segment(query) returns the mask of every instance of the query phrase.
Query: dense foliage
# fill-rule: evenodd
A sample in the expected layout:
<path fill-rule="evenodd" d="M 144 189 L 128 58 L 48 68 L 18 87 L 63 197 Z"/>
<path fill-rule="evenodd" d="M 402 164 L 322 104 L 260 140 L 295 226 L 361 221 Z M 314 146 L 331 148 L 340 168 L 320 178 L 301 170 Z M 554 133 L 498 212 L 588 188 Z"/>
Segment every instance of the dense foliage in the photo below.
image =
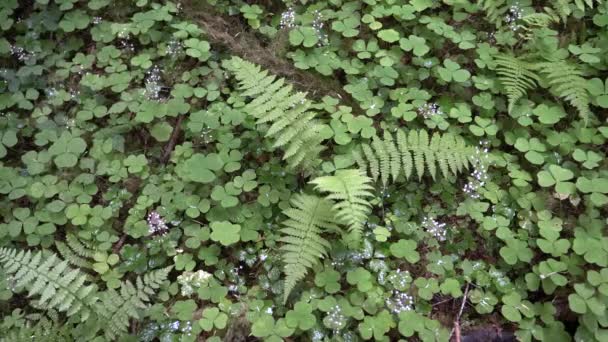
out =
<path fill-rule="evenodd" d="M 352 0 L 249 1 L 241 0 L 1 0 L 0 9 L 0 341 L 237 341 L 252 340 L 269 341 L 445 341 L 478 334 L 483 342 L 496 333 L 526 341 L 608 341 L 608 140 L 608 2 L 601 0 Z"/>

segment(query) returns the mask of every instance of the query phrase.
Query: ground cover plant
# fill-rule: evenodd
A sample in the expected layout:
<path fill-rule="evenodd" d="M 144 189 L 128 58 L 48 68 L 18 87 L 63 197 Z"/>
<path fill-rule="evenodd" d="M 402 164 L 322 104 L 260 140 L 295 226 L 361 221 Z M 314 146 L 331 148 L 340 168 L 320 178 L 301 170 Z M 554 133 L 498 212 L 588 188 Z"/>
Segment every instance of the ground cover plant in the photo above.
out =
<path fill-rule="evenodd" d="M 523 341 L 608 341 L 608 123 L 608 2 L 599 0 L 442 0 L 295 0 L 291 1 L 195 0 L 170 1 L 128 0 L 2 0 L 0 8 L 0 341 L 490 341 L 495 338 Z"/>

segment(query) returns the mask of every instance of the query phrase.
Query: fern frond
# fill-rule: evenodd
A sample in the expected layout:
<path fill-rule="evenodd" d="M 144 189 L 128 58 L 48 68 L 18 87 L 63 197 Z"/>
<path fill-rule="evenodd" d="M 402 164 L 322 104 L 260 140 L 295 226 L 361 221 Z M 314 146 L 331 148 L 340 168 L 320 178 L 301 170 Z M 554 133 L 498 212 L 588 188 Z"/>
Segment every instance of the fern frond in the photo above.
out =
<path fill-rule="evenodd" d="M 71 325 L 60 325 L 58 322 L 50 320 L 45 317 L 43 317 L 34 322 L 27 321 L 22 325 L 14 327 L 8 331 L 4 331 L 0 330 L 0 342 L 22 342 L 26 341 L 47 342 L 63 342 L 74 341 L 74 337 L 71 336 L 70 331 Z"/>
<path fill-rule="evenodd" d="M 71 234 L 67 234 L 65 238 L 65 242 L 57 240 L 55 241 L 55 245 L 59 253 L 63 259 L 67 261 L 71 264 L 80 268 L 84 268 L 91 269 L 93 264 L 87 260 L 93 257 L 94 251 L 90 248 L 82 243 L 75 235 Z"/>
<path fill-rule="evenodd" d="M 587 88 L 588 81 L 583 76 L 583 72 L 577 65 L 569 63 L 565 61 L 552 61 L 548 62 L 537 63 L 536 66 L 546 77 L 550 86 L 552 86 L 552 90 L 560 97 L 567 101 L 578 110 L 579 114 L 585 123 L 586 123 L 591 112 L 589 108 L 590 98 Z"/>
<path fill-rule="evenodd" d="M 97 300 L 94 285 L 85 285 L 86 275 L 78 270 L 69 268 L 67 261 L 62 261 L 54 254 L 43 257 L 42 252 L 32 253 L 9 248 L 1 248 L 0 253 L 0 263 L 7 274 L 11 276 L 17 289 L 24 288 L 28 289 L 28 296 L 41 295 L 36 306 L 46 309 L 56 309 L 70 316 L 78 313 L 82 321 L 86 320 L 91 313 L 91 309 Z"/>
<path fill-rule="evenodd" d="M 511 111 L 518 100 L 524 96 L 527 92 L 527 90 L 535 88 L 539 78 L 537 74 L 532 71 L 532 66 L 528 63 L 511 56 L 505 55 L 495 55 L 496 66 L 496 70 L 499 79 L 506 91 L 509 102 L 508 110 Z"/>
<path fill-rule="evenodd" d="M 475 156 L 475 148 L 467 145 L 462 138 L 448 133 L 444 134 L 434 133 L 431 138 L 425 130 L 418 131 L 412 130 L 407 133 L 399 129 L 396 134 L 396 140 L 390 132 L 385 131 L 383 140 L 377 137 L 373 138 L 371 145 L 363 144 L 353 151 L 353 156 L 360 169 L 371 174 L 374 181 L 380 178 L 384 187 L 390 178 L 394 181 L 403 173 L 408 180 L 415 171 L 419 179 L 428 172 L 435 180 L 438 168 L 445 178 L 451 174 L 456 175 L 468 167 Z"/>
<path fill-rule="evenodd" d="M 340 170 L 336 171 L 334 176 L 328 176 L 318 177 L 309 182 L 316 185 L 315 189 L 320 191 L 329 193 L 326 198 L 335 202 L 333 209 L 335 210 L 337 219 L 342 223 L 348 226 L 349 230 L 355 239 L 360 238 L 364 224 L 370 211 L 371 205 L 367 199 L 374 196 L 370 191 L 374 189 L 370 184 L 372 180 L 364 174 L 361 170 L 355 169 L 349 170 Z"/>
<path fill-rule="evenodd" d="M 508 8 L 508 4 L 507 4 L 506 0 L 478 0 L 476 5 L 480 6 L 483 11 L 486 12 L 486 16 L 488 21 L 495 24 L 496 26 L 500 26 L 502 19 L 503 15 L 507 12 Z"/>
<path fill-rule="evenodd" d="M 283 222 L 284 228 L 281 229 L 282 237 L 278 240 L 285 244 L 280 248 L 283 253 L 282 257 L 285 264 L 284 269 L 285 276 L 284 289 L 284 302 L 286 302 L 289 295 L 297 283 L 305 277 L 308 269 L 313 267 L 319 260 L 325 256 L 330 246 L 328 241 L 320 236 L 323 231 L 336 229 L 332 204 L 329 200 L 310 195 L 298 194 L 293 197 L 291 201 L 292 207 L 282 211 L 289 218 Z"/>
<path fill-rule="evenodd" d="M 139 315 L 138 310 L 147 308 L 147 302 L 151 301 L 151 297 L 167 278 L 169 272 L 172 267 L 168 267 L 147 273 L 143 277 L 137 277 L 135 285 L 127 280 L 122 283 L 118 291 L 114 289 L 109 289 L 102 294 L 101 299 L 97 306 L 96 311 L 98 315 L 98 319 L 102 320 L 104 333 L 108 340 L 112 340 L 118 336 L 126 332 L 129 326 L 129 321 L 131 318 L 138 319 Z"/>
<path fill-rule="evenodd" d="M 288 161 L 289 166 L 293 168 L 300 167 L 306 169 L 312 169 L 320 163 L 319 154 L 323 149 L 321 131 L 324 126 L 316 118 L 316 112 L 308 110 L 312 104 L 306 98 L 306 93 L 295 92 L 292 85 L 286 83 L 284 79 L 271 75 L 259 66 L 235 56 L 230 60 L 225 62 L 224 67 L 233 74 L 239 83 L 239 87 L 242 96 L 254 98 L 242 109 L 247 113 L 256 118 L 257 125 L 269 124 L 265 137 L 274 139 L 273 148 L 281 148 L 285 151 L 283 159 Z"/>

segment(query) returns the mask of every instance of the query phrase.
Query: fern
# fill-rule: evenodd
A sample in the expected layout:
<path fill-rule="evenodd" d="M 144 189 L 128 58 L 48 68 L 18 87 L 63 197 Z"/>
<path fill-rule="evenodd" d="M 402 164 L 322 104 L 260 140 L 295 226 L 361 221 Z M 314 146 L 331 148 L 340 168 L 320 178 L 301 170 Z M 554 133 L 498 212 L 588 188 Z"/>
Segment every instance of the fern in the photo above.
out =
<path fill-rule="evenodd" d="M 267 70 L 262 70 L 259 66 L 235 56 L 232 59 L 224 63 L 224 67 L 234 74 L 239 83 L 242 96 L 255 98 L 244 106 L 244 111 L 257 119 L 257 124 L 270 124 L 265 136 L 274 139 L 273 148 L 284 148 L 284 158 L 291 168 L 300 167 L 309 170 L 320 163 L 318 156 L 323 149 L 321 143 L 322 139 L 320 132 L 324 125 L 315 119 L 316 113 L 308 110 L 311 105 L 310 101 L 306 99 L 306 94 L 301 92 L 294 92 L 292 85 L 286 84 L 284 79 L 269 74 Z"/>
<path fill-rule="evenodd" d="M 312 267 L 322 258 L 326 255 L 326 251 L 330 246 L 328 242 L 320 236 L 324 230 L 331 230 L 336 228 L 334 222 L 334 215 L 331 202 L 325 199 L 309 195 L 300 194 L 293 197 L 291 201 L 293 207 L 283 210 L 289 219 L 282 223 L 285 227 L 281 229 L 282 236 L 279 241 L 285 243 L 281 248 L 283 255 L 285 279 L 284 288 L 284 303 L 299 280 L 304 278 L 308 269 Z"/>
<path fill-rule="evenodd" d="M 71 234 L 67 234 L 65 238 L 66 242 L 58 241 L 60 240 L 55 241 L 55 245 L 57 250 L 64 260 L 66 260 L 71 264 L 78 267 L 83 268 L 92 269 L 92 263 L 87 260 L 93 257 L 93 250 L 83 244 L 75 235 Z"/>
<path fill-rule="evenodd" d="M 61 325 L 55 320 L 51 320 L 45 317 L 40 317 L 33 321 L 27 320 L 7 331 L 0 330 L 0 342 L 21 342 L 25 341 L 48 342 L 63 342 L 74 341 L 74 337 L 72 337 L 70 332 L 71 330 L 69 325 Z"/>
<path fill-rule="evenodd" d="M 385 187 L 391 178 L 394 183 L 402 173 L 408 180 L 416 170 L 419 179 L 428 171 L 434 179 L 438 168 L 445 177 L 451 174 L 457 174 L 470 165 L 475 155 L 475 148 L 467 145 L 462 138 L 448 133 L 444 134 L 435 133 L 429 140 L 429 134 L 425 130 L 417 131 L 413 130 L 406 134 L 403 130 L 399 130 L 396 134 L 396 145 L 393 135 L 385 130 L 383 140 L 377 137 L 373 138 L 371 145 L 365 144 L 353 151 L 354 158 L 360 169 L 366 172 L 369 171 L 374 181 L 380 180 Z"/>
<path fill-rule="evenodd" d="M 315 189 L 324 192 L 328 192 L 327 199 L 335 202 L 333 208 L 336 214 L 337 221 L 346 225 L 351 233 L 351 238 L 355 241 L 359 240 L 363 229 L 363 225 L 366 221 L 369 213 L 371 205 L 367 198 L 374 196 L 370 191 L 374 188 L 369 184 L 372 180 L 359 170 L 340 170 L 336 171 L 334 176 L 328 176 L 318 177 L 309 182 L 316 185 Z"/>
<path fill-rule="evenodd" d="M 482 10 L 486 12 L 486 16 L 488 21 L 493 23 L 497 26 L 501 25 L 503 15 L 508 11 L 508 5 L 505 0 L 478 0 L 477 5 L 481 7 Z"/>
<path fill-rule="evenodd" d="M 506 91 L 509 102 L 508 110 L 511 111 L 518 100 L 526 94 L 527 90 L 535 88 L 539 78 L 537 74 L 532 71 L 532 66 L 528 63 L 511 56 L 502 55 L 495 56 L 497 74 L 500 81 Z"/>
<path fill-rule="evenodd" d="M 68 316 L 78 313 L 83 321 L 89 317 L 92 307 L 96 301 L 94 286 L 90 285 L 84 286 L 86 275 L 77 269 L 69 269 L 67 261 L 60 261 L 54 253 L 47 257 L 43 257 L 42 252 L 33 253 L 29 251 L 25 252 L 3 247 L 0 251 L 0 263 L 7 274 L 11 275 L 17 289 L 28 288 L 28 296 L 41 295 L 36 306 L 47 309 L 55 309 L 66 312 Z"/>
<path fill-rule="evenodd" d="M 571 105 L 577 109 L 582 119 L 586 123 L 590 114 L 589 104 L 590 100 L 587 88 L 588 81 L 584 78 L 582 70 L 576 65 L 562 61 L 538 62 L 536 66 L 547 78 L 549 84 L 557 95 L 568 101 Z"/>
<path fill-rule="evenodd" d="M 128 281 L 123 282 L 119 290 L 109 289 L 102 294 L 101 300 L 97 306 L 98 319 L 102 320 L 106 338 L 110 340 L 126 332 L 129 325 L 129 319 L 133 318 L 139 319 L 138 309 L 144 309 L 147 307 L 146 302 L 150 301 L 150 296 L 154 295 L 156 291 L 166 279 L 171 268 L 169 267 L 145 274 L 143 277 L 137 277 L 135 285 Z"/>

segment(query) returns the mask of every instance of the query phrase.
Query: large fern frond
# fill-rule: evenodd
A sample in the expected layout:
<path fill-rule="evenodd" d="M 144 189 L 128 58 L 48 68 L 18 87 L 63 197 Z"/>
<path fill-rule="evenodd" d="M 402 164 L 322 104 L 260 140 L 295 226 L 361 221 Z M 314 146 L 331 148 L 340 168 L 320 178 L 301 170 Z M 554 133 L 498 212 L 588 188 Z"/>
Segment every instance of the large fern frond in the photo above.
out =
<path fill-rule="evenodd" d="M 233 73 L 239 82 L 239 86 L 242 96 L 254 98 L 244 106 L 244 111 L 257 119 L 257 124 L 269 124 L 265 137 L 274 138 L 273 148 L 282 148 L 284 152 L 284 158 L 291 168 L 300 167 L 309 170 L 320 163 L 319 154 L 323 149 L 321 142 L 322 138 L 320 132 L 324 125 L 315 119 L 316 113 L 309 110 L 311 102 L 306 99 L 306 94 L 301 92 L 295 92 L 292 85 L 286 84 L 285 80 L 269 74 L 267 70 L 262 70 L 260 66 L 235 56 L 224 64 L 224 68 Z"/>
<path fill-rule="evenodd" d="M 505 88 L 509 102 L 508 110 L 511 111 L 518 100 L 524 96 L 527 92 L 527 90 L 535 88 L 539 79 L 538 75 L 533 71 L 532 65 L 529 63 L 507 55 L 495 55 L 496 66 L 496 70 L 499 79 L 503 87 Z"/>
<path fill-rule="evenodd" d="M 371 174 L 372 178 L 376 181 L 380 178 L 385 187 L 391 178 L 394 183 L 402 173 L 408 180 L 415 171 L 419 179 L 427 172 L 435 179 L 438 168 L 446 178 L 449 174 L 456 175 L 464 169 L 468 168 L 475 156 L 475 148 L 467 145 L 461 137 L 448 133 L 442 134 L 435 132 L 431 138 L 424 129 L 419 131 L 412 130 L 407 133 L 400 129 L 396 134 L 396 140 L 389 131 L 384 131 L 384 140 L 374 136 L 371 144 L 363 144 L 353 151 L 354 158 L 360 169 Z"/>
<path fill-rule="evenodd" d="M 284 286 L 284 301 L 286 301 L 290 293 L 298 282 L 306 275 L 308 269 L 313 267 L 318 261 L 326 255 L 326 250 L 331 247 L 328 242 L 320 236 L 323 231 L 336 229 L 332 204 L 329 200 L 310 195 L 298 194 L 291 199 L 292 207 L 283 211 L 288 218 L 283 224 L 285 226 L 281 230 L 282 235 L 279 241 L 285 243 L 281 248 L 283 255 L 285 279 Z"/>
<path fill-rule="evenodd" d="M 147 302 L 151 301 L 151 297 L 167 278 L 169 272 L 172 268 L 170 267 L 146 273 L 143 277 L 137 277 L 135 285 L 128 280 L 121 283 L 120 290 L 109 289 L 102 294 L 101 299 L 97 306 L 96 312 L 99 318 L 102 322 L 105 335 L 108 340 L 112 340 L 116 337 L 126 332 L 131 318 L 139 319 L 139 315 L 138 310 L 147 308 Z"/>
<path fill-rule="evenodd" d="M 591 112 L 589 108 L 590 98 L 587 88 L 588 81 L 583 76 L 583 71 L 577 65 L 569 63 L 565 61 L 552 61 L 537 63 L 536 66 L 546 77 L 553 91 L 560 97 L 567 101 L 578 110 L 579 115 L 586 123 Z"/>
<path fill-rule="evenodd" d="M 372 191 L 371 179 L 360 170 L 355 169 L 349 170 L 337 170 L 333 176 L 324 176 L 316 178 L 309 183 L 316 184 L 315 189 L 320 191 L 329 193 L 326 198 L 336 203 L 333 206 L 338 222 L 345 224 L 348 228 L 354 240 L 359 240 L 371 206 L 368 198 L 373 197 Z"/>
<path fill-rule="evenodd" d="M 83 321 L 89 317 L 91 309 L 97 300 L 94 285 L 85 285 L 86 275 L 78 270 L 68 267 L 68 262 L 60 260 L 54 253 L 44 257 L 42 252 L 21 251 L 9 248 L 1 248 L 0 253 L 0 263 L 7 274 L 11 276 L 16 289 L 27 288 L 29 297 L 40 294 L 40 299 L 36 302 L 37 307 L 48 309 L 56 309 L 63 312 L 70 316 L 78 313 Z"/>

